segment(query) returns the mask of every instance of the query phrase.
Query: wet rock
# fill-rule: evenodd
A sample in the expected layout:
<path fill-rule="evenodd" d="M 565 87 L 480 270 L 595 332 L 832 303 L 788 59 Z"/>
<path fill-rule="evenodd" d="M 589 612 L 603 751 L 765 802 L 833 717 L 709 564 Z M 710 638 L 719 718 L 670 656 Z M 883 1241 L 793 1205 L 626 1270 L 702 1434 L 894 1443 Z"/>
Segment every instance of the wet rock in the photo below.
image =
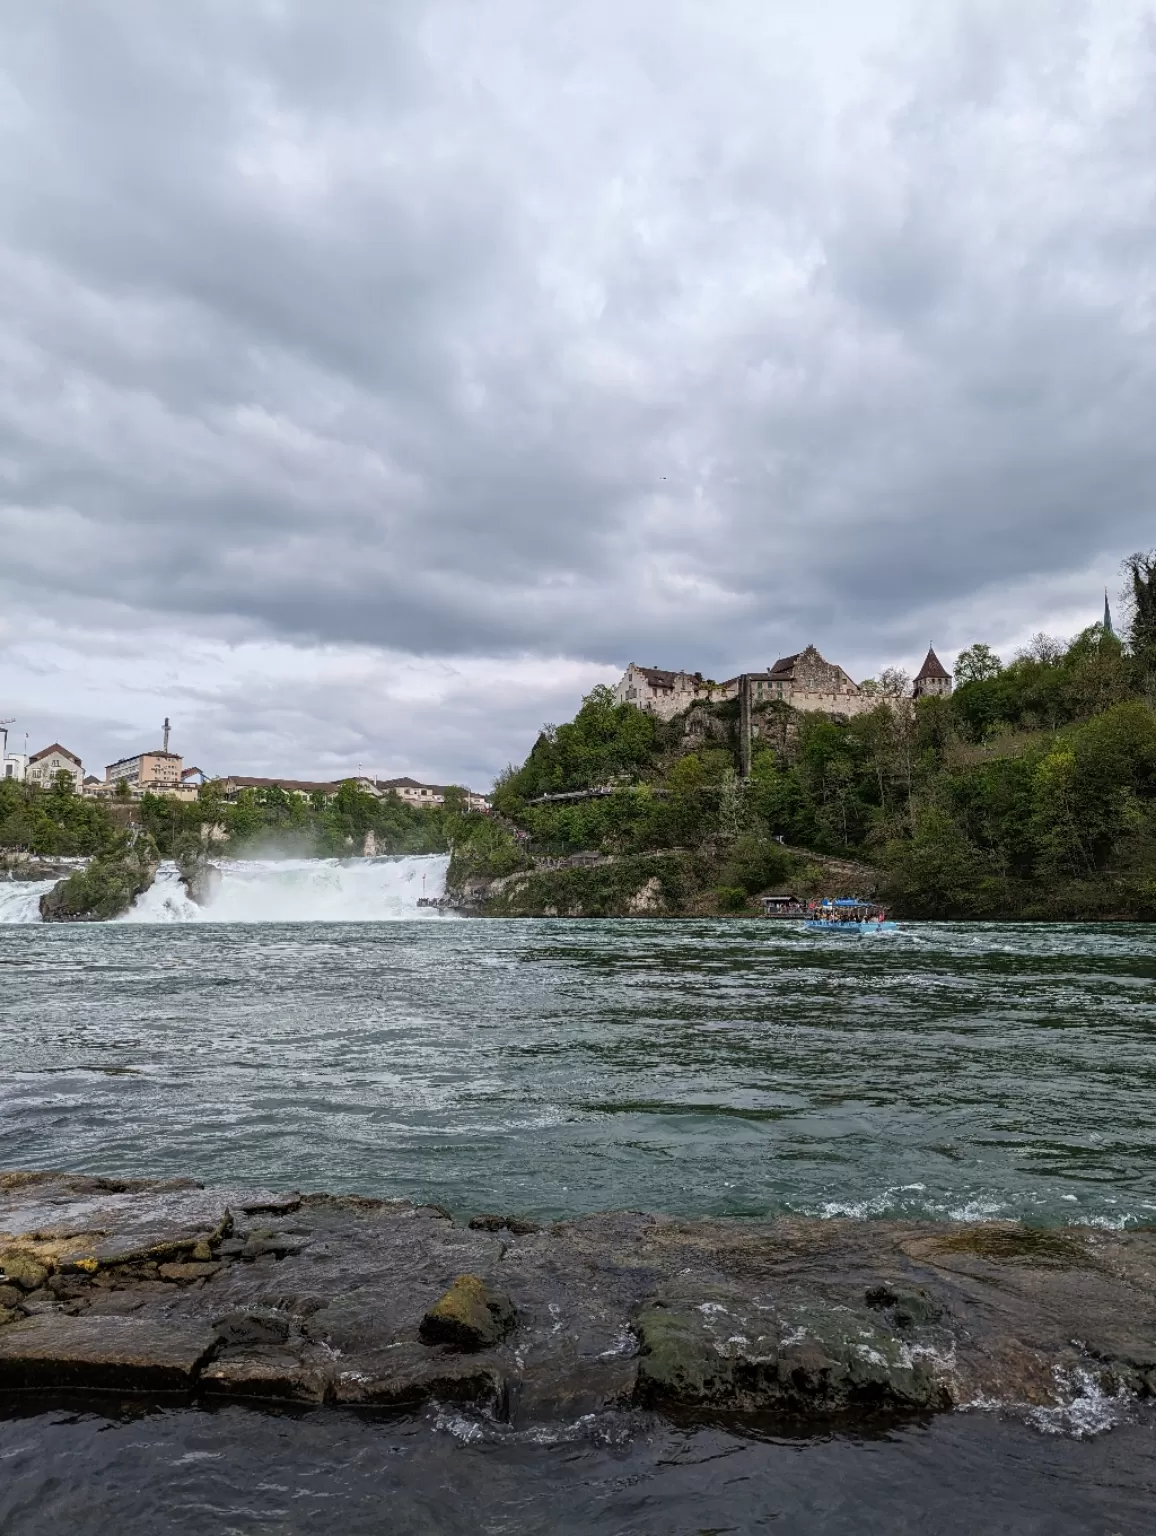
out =
<path fill-rule="evenodd" d="M 172 1320 L 85 1316 L 77 1319 L 59 1315 L 26 1319 L 0 1331 L 0 1389 L 83 1390 L 115 1390 L 135 1392 L 170 1392 L 190 1389 L 199 1368 L 216 1344 L 215 1336 L 209 1327 Z"/>
<path fill-rule="evenodd" d="M 231 1346 L 250 1346 L 279 1345 L 287 1340 L 293 1327 L 290 1316 L 270 1308 L 234 1311 L 216 1319 L 213 1324 L 214 1330 L 223 1344 Z"/>
<path fill-rule="evenodd" d="M 492 1289 L 476 1275 L 459 1275 L 451 1287 L 425 1314 L 419 1327 L 422 1343 L 446 1345 L 458 1351 L 469 1352 L 491 1347 L 499 1343 L 516 1325 L 516 1309 L 507 1293 Z"/>
<path fill-rule="evenodd" d="M 702 1300 L 661 1300 L 642 1309 L 636 1324 L 640 1343 L 639 1396 L 644 1403 L 738 1408 L 759 1412 L 777 1409 L 814 1416 L 845 1412 L 848 1408 L 916 1410 L 947 1406 L 946 1388 L 922 1360 L 914 1359 L 905 1343 L 874 1323 L 866 1313 L 814 1304 L 790 1307 L 782 1315 L 772 1306 L 751 1307 L 742 1297 L 714 1295 Z"/>
<path fill-rule="evenodd" d="M 200 906 L 209 906 L 220 888 L 223 877 L 219 869 L 210 862 L 204 849 L 198 845 L 182 849 L 177 859 L 179 877 L 191 901 Z"/>
<path fill-rule="evenodd" d="M 10 1308 L 17 1306 L 21 1300 L 24 1294 L 16 1285 L 0 1284 L 0 1306 Z"/>
<path fill-rule="evenodd" d="M 19 1382 L 149 1392 L 177 1380 L 204 1392 L 258 1399 L 409 1407 L 430 1399 L 474 1403 L 521 1426 L 575 1418 L 632 1402 L 685 1414 L 767 1414 L 828 1421 L 833 1414 L 921 1413 L 981 1399 L 1060 1409 L 1081 1391 L 1156 1393 L 1156 1230 L 1042 1232 L 1016 1225 L 786 1219 L 763 1223 L 678 1220 L 632 1212 L 603 1213 L 539 1229 L 501 1213 L 461 1227 L 437 1209 L 356 1197 L 203 1190 L 186 1181 L 102 1180 L 63 1174 L 0 1174 L 0 1253 L 27 1259 L 47 1276 L 31 1289 L 5 1283 L 6 1300 L 43 1313 L 4 1322 L 0 1339 L 20 1338 L 28 1327 L 75 1331 L 36 1336 L 0 1368 L 0 1396 Z"/>
<path fill-rule="evenodd" d="M 868 1306 L 888 1312 L 897 1327 L 902 1330 L 908 1330 L 940 1321 L 944 1314 L 944 1306 L 927 1289 L 919 1287 L 896 1287 L 885 1284 L 867 1288 L 865 1295 Z"/>
<path fill-rule="evenodd" d="M 505 1231 L 517 1236 L 529 1235 L 542 1230 L 541 1225 L 528 1219 L 515 1216 L 505 1216 L 494 1214 L 481 1214 L 470 1218 L 468 1225 L 473 1230 L 497 1233 Z"/>
<path fill-rule="evenodd" d="M 55 1295 L 44 1286 L 38 1290 L 27 1293 L 22 1297 L 21 1308 L 26 1315 L 33 1315 L 54 1312 L 61 1309 L 61 1304 Z"/>
<path fill-rule="evenodd" d="M 191 1261 L 167 1263 L 158 1266 L 158 1275 L 161 1280 L 182 1284 L 188 1284 L 198 1280 L 208 1279 L 220 1270 L 221 1264 L 214 1262 L 204 1262 Z"/>
<path fill-rule="evenodd" d="M 270 1346 L 256 1346 L 246 1351 L 214 1360 L 202 1370 L 199 1381 L 200 1389 L 213 1394 L 303 1403 L 320 1403 L 332 1394 L 333 1363 L 304 1357 L 298 1352 Z"/>
<path fill-rule="evenodd" d="M 268 1231 L 253 1232 L 239 1250 L 239 1257 L 245 1260 L 251 1261 L 268 1255 L 280 1260 L 290 1254 L 299 1253 L 310 1245 L 307 1238 Z"/>
<path fill-rule="evenodd" d="M 30 1292 L 43 1286 L 48 1277 L 49 1269 L 35 1258 L 25 1253 L 9 1252 L 0 1259 L 0 1270 L 4 1275 L 6 1284 L 25 1292 Z"/>
<path fill-rule="evenodd" d="M 454 1354 L 413 1343 L 399 1345 L 390 1355 L 360 1362 L 355 1366 L 341 1363 L 333 1384 L 333 1397 L 337 1403 L 396 1408 L 419 1406 L 431 1400 L 468 1404 L 489 1409 L 505 1418 L 506 1380 L 502 1362 L 492 1358 Z"/>

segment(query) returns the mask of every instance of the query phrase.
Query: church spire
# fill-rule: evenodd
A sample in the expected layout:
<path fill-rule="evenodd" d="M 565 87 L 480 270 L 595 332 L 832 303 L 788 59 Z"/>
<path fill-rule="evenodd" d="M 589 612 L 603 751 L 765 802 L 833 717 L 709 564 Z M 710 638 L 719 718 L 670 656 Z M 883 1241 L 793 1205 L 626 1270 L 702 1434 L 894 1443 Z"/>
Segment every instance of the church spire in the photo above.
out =
<path fill-rule="evenodd" d="M 1104 593 L 1104 600 L 1103 631 L 1105 635 L 1114 635 L 1107 589 L 1105 586 Z"/>

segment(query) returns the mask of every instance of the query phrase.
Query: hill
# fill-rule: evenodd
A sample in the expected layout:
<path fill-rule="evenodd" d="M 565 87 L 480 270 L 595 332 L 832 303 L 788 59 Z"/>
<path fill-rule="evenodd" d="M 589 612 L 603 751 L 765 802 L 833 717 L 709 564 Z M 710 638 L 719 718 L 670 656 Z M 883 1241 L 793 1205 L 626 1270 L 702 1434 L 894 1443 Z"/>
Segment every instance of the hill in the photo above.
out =
<path fill-rule="evenodd" d="M 1156 919 L 1156 560 L 1134 556 L 1135 613 L 1128 644 L 1096 624 L 1065 646 L 1039 636 L 1029 651 L 1004 667 L 986 645 L 973 646 L 959 657 L 956 689 L 949 698 L 882 697 L 876 710 L 846 720 L 770 703 L 754 705 L 751 772 L 739 778 L 738 703 L 702 703 L 666 723 L 595 688 L 571 722 L 542 730 L 525 762 L 500 777 L 493 800 L 500 818 L 455 846 L 450 883 L 471 888 L 489 911 L 583 913 L 753 911 L 756 893 L 788 884 L 805 894 L 871 878 L 835 875 L 832 859 L 876 870 L 877 889 L 899 915 L 945 918 Z"/>

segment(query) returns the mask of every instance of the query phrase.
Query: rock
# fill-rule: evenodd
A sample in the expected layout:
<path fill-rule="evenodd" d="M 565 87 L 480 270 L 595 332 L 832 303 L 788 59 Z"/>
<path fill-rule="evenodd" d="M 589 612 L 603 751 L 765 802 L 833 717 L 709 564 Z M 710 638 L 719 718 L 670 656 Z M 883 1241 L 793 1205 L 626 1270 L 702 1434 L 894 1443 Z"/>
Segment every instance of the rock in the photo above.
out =
<path fill-rule="evenodd" d="M 216 1319 L 213 1324 L 215 1332 L 223 1344 L 233 1346 L 248 1346 L 279 1345 L 287 1340 L 291 1331 L 291 1318 L 272 1309 L 266 1308 L 232 1312 Z"/>
<path fill-rule="evenodd" d="M 240 1258 L 251 1261 L 268 1255 L 280 1260 L 290 1254 L 297 1254 L 310 1245 L 307 1238 L 269 1232 L 251 1233 L 238 1252 Z"/>
<path fill-rule="evenodd" d="M 177 859 L 179 877 L 191 901 L 200 906 L 210 905 L 221 884 L 223 877 L 219 869 L 210 862 L 203 846 L 198 845 L 182 850 Z"/>
<path fill-rule="evenodd" d="M 444 1344 L 458 1351 L 468 1352 L 491 1347 L 501 1341 L 516 1325 L 516 1312 L 510 1297 L 504 1292 L 493 1290 L 476 1275 L 459 1275 L 451 1287 L 425 1314 L 420 1324 L 420 1337 L 425 1344 Z"/>
<path fill-rule="evenodd" d="M 723 1299 L 659 1301 L 641 1310 L 636 1325 L 640 1343 L 639 1390 L 643 1401 L 688 1407 L 725 1406 L 756 1412 L 778 1409 L 814 1416 L 842 1412 L 852 1407 L 918 1410 L 949 1405 L 946 1390 L 923 1360 L 913 1359 L 904 1342 L 872 1322 L 867 1314 L 813 1304 L 786 1309 L 785 1314 L 748 1306 L 744 1299 L 730 1294 Z"/>
<path fill-rule="evenodd" d="M 21 1308 L 26 1315 L 34 1315 L 59 1311 L 62 1307 L 56 1296 L 44 1286 L 37 1290 L 25 1294 L 21 1303 Z"/>
<path fill-rule="evenodd" d="M 470 1229 L 495 1233 L 506 1231 L 516 1236 L 528 1235 L 542 1230 L 540 1224 L 522 1217 L 491 1214 L 482 1214 L 470 1218 L 468 1225 Z"/>
<path fill-rule="evenodd" d="M 77 1390 L 115 1390 L 139 1392 L 170 1392 L 190 1389 L 199 1368 L 215 1347 L 216 1337 L 208 1326 L 174 1319 L 145 1320 L 134 1317 L 68 1317 L 59 1315 L 25 1319 L 0 1331 L 0 1389 Z"/>
<path fill-rule="evenodd" d="M 498 1361 L 478 1356 L 466 1358 L 417 1344 L 400 1345 L 390 1355 L 355 1368 L 339 1369 L 333 1385 L 334 1398 L 337 1403 L 396 1408 L 415 1407 L 429 1401 L 465 1403 L 487 1408 L 504 1418 L 506 1387 L 504 1371 Z"/>
<path fill-rule="evenodd" d="M 17 1321 L 23 1317 L 23 1313 L 5 1305 L 0 1305 L 0 1328 Z"/>
<path fill-rule="evenodd" d="M 216 1394 L 293 1402 L 319 1403 L 332 1393 L 333 1362 L 305 1359 L 298 1352 L 265 1346 L 213 1361 L 202 1370 L 199 1384 L 203 1391 Z"/>
<path fill-rule="evenodd" d="M 633 1212 L 609 1212 L 542 1227 L 507 1214 L 482 1215 L 463 1227 L 435 1208 L 356 1197 L 203 1190 L 185 1181 L 103 1180 L 57 1173 L 0 1173 L 0 1256 L 33 1266 L 0 1297 L 0 1399 L 20 1385 L 149 1393 L 189 1387 L 260 1401 L 407 1406 L 437 1399 L 475 1404 L 524 1428 L 639 1403 L 683 1417 L 751 1414 L 825 1423 L 835 1415 L 921 1414 L 976 1400 L 1057 1408 L 1090 1390 L 1156 1396 L 1156 1229 L 1050 1231 L 1000 1224 L 784 1219 L 767 1222 L 687 1221 Z M 264 1210 L 280 1221 L 293 1209 L 291 1231 L 243 1224 Z M 233 1211 L 244 1229 L 231 1237 Z"/>
<path fill-rule="evenodd" d="M 49 1275 L 49 1269 L 34 1258 L 24 1253 L 8 1252 L 0 1261 L 0 1266 L 8 1286 L 17 1288 L 24 1292 L 30 1292 L 44 1285 Z"/>
<path fill-rule="evenodd" d="M 58 883 L 39 900 L 40 917 L 46 922 L 111 920 L 127 911 L 137 897 L 152 885 L 159 867 L 159 853 L 151 836 L 139 831 L 119 836 L 113 846 Z"/>
<path fill-rule="evenodd" d="M 192 1262 L 162 1263 L 158 1268 L 158 1277 L 165 1281 L 186 1284 L 209 1278 L 221 1269 L 221 1264 L 214 1262 Z"/>
<path fill-rule="evenodd" d="M 869 1306 L 889 1312 L 897 1327 L 905 1331 L 925 1324 L 938 1322 L 944 1315 L 944 1306 L 924 1288 L 893 1287 L 885 1284 L 868 1288 L 865 1293 L 865 1299 Z"/>

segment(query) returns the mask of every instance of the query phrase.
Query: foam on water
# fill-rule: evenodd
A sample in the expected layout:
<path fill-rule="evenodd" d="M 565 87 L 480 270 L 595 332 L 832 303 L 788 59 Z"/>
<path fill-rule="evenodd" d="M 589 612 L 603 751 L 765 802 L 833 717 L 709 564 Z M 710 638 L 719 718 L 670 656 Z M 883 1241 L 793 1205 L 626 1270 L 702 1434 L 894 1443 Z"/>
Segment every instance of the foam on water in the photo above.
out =
<path fill-rule="evenodd" d="M 17 924 L 39 922 L 39 898 L 53 887 L 54 880 L 40 881 L 6 881 L 0 884 L 0 924 Z"/>
<path fill-rule="evenodd" d="M 443 896 L 448 857 L 441 855 L 355 859 L 304 859 L 220 861 L 221 878 L 210 903 L 202 907 L 190 900 L 174 865 L 163 865 L 153 885 L 119 921 L 142 924 L 179 923 L 222 923 L 353 922 L 445 917 L 440 910 L 417 907 L 418 898 Z M 0 923 L 39 923 L 38 899 L 53 885 L 53 881 L 0 884 Z"/>

